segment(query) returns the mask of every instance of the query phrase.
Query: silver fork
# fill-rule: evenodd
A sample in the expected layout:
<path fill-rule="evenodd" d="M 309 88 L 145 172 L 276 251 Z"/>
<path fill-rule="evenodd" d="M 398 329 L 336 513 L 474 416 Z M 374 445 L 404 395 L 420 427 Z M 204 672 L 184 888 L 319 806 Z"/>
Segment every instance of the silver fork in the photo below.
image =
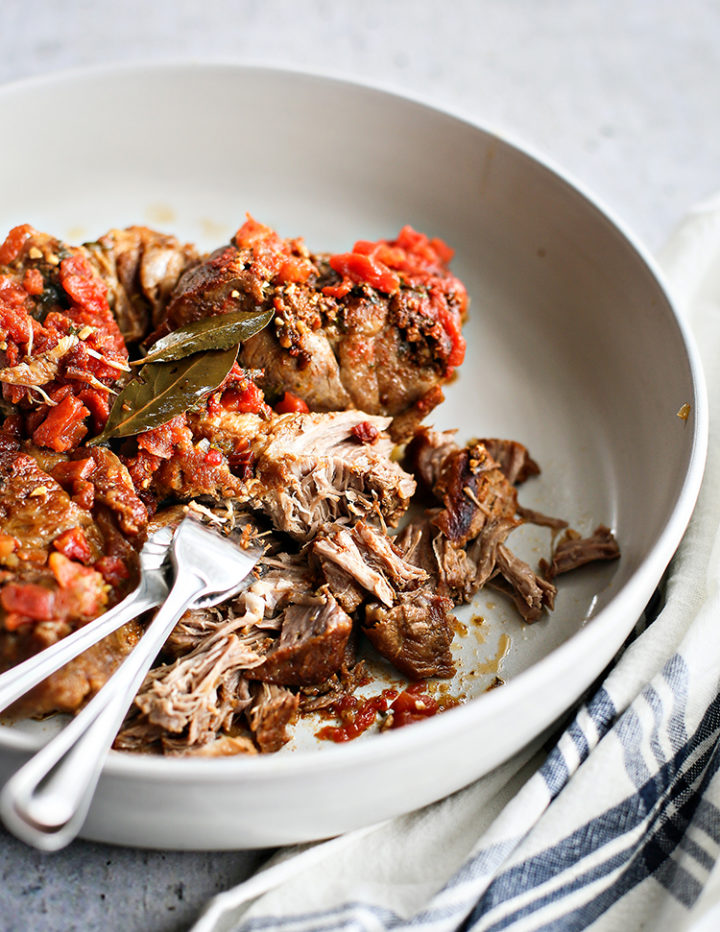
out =
<path fill-rule="evenodd" d="M 175 534 L 169 551 L 175 579 L 166 599 L 138 644 L 108 681 L 84 709 L 9 780 L 0 797 L 0 814 L 7 828 L 22 840 L 42 850 L 60 850 L 76 836 L 83 824 L 106 756 L 130 706 L 154 659 L 181 616 L 188 608 L 211 606 L 235 595 L 243 588 L 245 579 L 257 562 L 262 550 L 244 551 L 236 544 L 203 526 L 194 518 L 186 517 Z"/>
<path fill-rule="evenodd" d="M 150 536 L 140 552 L 140 579 L 135 589 L 118 604 L 100 616 L 59 641 L 0 675 L 0 711 L 5 709 L 39 683 L 90 647 L 126 623 L 144 612 L 161 604 L 169 591 L 163 566 L 173 534 L 171 528 L 163 527 Z"/>

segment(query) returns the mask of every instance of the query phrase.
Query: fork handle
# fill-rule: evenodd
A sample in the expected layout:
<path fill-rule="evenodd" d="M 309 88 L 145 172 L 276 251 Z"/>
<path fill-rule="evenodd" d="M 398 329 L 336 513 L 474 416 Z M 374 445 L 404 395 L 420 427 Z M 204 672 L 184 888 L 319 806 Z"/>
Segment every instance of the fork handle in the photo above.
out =
<path fill-rule="evenodd" d="M 0 712 L 6 708 L 53 673 L 126 623 L 159 604 L 160 600 L 157 595 L 152 593 L 142 584 L 112 609 L 33 656 L 0 675 Z"/>
<path fill-rule="evenodd" d="M 156 614 L 139 643 L 87 706 L 8 781 L 0 797 L 0 815 L 7 828 L 26 843 L 45 851 L 59 850 L 71 841 L 82 827 L 106 756 L 132 702 L 157 654 L 186 608 L 202 593 L 205 583 L 193 573 L 185 573 L 177 579 L 164 604 Z"/>

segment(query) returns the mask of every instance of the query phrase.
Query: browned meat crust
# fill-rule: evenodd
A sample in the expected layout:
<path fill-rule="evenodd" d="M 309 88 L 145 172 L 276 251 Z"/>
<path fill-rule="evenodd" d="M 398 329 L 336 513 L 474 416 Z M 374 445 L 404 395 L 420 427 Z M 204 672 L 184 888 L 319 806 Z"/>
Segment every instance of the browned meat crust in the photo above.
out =
<path fill-rule="evenodd" d="M 524 445 L 502 440 L 475 441 L 462 448 L 458 447 L 451 432 L 442 434 L 421 428 L 407 447 L 405 465 L 412 469 L 419 480 L 444 507 L 430 511 L 424 521 L 408 525 L 397 540 L 407 559 L 423 567 L 435 582 L 439 593 L 458 601 L 469 601 L 480 588 L 488 583 L 508 595 L 525 621 L 534 622 L 553 607 L 556 591 L 549 568 L 542 563 L 537 573 L 506 546 L 506 538 L 522 522 L 538 523 L 556 530 L 567 526 L 565 522 L 519 506 L 515 486 L 540 472 Z M 500 457 L 500 463 L 490 454 L 489 447 Z"/>
<path fill-rule="evenodd" d="M 540 474 L 540 467 L 533 459 L 524 445 L 516 441 L 494 438 L 483 438 L 478 441 L 487 451 L 490 456 L 494 459 L 509 482 L 514 485 L 519 485 L 531 477 Z"/>
<path fill-rule="evenodd" d="M 452 451 L 444 459 L 432 491 L 445 507 L 432 519 L 434 524 L 454 546 L 461 547 L 478 536 L 487 525 L 501 523 L 511 525 L 516 522 L 517 498 L 515 490 L 482 444 L 476 443 L 470 446 Z"/>
<path fill-rule="evenodd" d="M 530 623 L 538 620 L 545 609 L 553 610 L 556 590 L 552 583 L 538 575 L 523 561 L 516 556 L 504 545 L 500 545 L 496 552 L 496 562 L 497 574 L 491 578 L 490 583 L 493 587 L 508 594 L 514 602 L 518 611 L 526 622 Z"/>
<path fill-rule="evenodd" d="M 370 600 L 364 609 L 363 630 L 378 651 L 389 660 L 402 672 L 414 679 L 430 676 L 449 677 L 456 672 L 449 648 L 453 637 L 451 600 L 437 595 L 427 586 L 428 574 L 408 561 L 382 532 L 359 521 L 353 528 L 335 527 L 321 534 L 312 545 L 312 551 L 331 589 L 345 607 L 355 608 L 364 600 Z"/>
<path fill-rule="evenodd" d="M 253 688 L 254 703 L 248 713 L 249 726 L 261 752 L 270 753 L 279 750 L 289 739 L 288 729 L 297 719 L 299 700 L 298 695 L 283 687 L 268 683 L 254 683 Z"/>

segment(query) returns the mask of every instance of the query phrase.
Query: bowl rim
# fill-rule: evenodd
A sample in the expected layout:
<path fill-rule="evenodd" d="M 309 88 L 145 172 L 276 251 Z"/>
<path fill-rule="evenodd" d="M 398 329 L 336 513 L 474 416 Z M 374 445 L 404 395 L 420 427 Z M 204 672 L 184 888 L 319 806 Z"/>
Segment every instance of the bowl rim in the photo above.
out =
<path fill-rule="evenodd" d="M 616 627 L 618 609 L 636 593 L 649 592 L 659 582 L 687 527 L 700 489 L 708 447 L 709 418 L 707 392 L 700 355 L 690 328 L 678 309 L 659 265 L 643 244 L 607 206 L 582 183 L 534 145 L 520 139 L 515 130 L 493 127 L 460 109 L 407 91 L 388 81 L 376 82 L 352 75 L 250 60 L 172 58 L 160 61 L 136 61 L 75 67 L 24 77 L 0 85 L 0 101 L 9 96 L 64 83 L 97 79 L 119 79 L 124 74 L 159 76 L 218 73 L 229 77 L 264 73 L 289 79 L 303 78 L 367 92 L 455 120 L 536 163 L 581 198 L 586 205 L 609 223 L 649 272 L 674 319 L 686 352 L 693 390 L 694 433 L 684 481 L 663 529 L 632 575 L 602 609 L 568 639 L 507 682 L 502 689 L 483 694 L 481 702 L 471 701 L 423 722 L 364 741 L 351 742 L 340 747 L 331 745 L 321 751 L 292 749 L 289 753 L 218 758 L 171 758 L 111 751 L 103 769 L 103 775 L 159 783 L 171 778 L 176 783 L 241 781 L 245 784 L 312 772 L 320 767 L 325 773 L 402 756 L 440 737 L 468 730 L 482 719 L 494 717 L 506 707 L 519 705 L 552 676 L 552 669 L 569 661 L 574 655 L 585 656 L 606 639 L 606 632 Z M 0 724 L 0 751 L 25 752 L 37 750 L 46 739 Z M 629 632 L 636 617 L 625 628 Z"/>

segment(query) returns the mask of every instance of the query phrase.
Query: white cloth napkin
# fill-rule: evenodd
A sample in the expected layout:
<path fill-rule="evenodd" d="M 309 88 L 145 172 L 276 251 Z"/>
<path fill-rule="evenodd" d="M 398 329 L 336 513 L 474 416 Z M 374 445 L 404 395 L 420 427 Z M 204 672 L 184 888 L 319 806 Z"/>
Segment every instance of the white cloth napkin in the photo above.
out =
<path fill-rule="evenodd" d="M 667 574 L 663 607 L 649 626 L 641 624 L 598 691 L 582 704 L 549 755 L 539 740 L 497 770 L 445 800 L 404 817 L 324 843 L 282 850 L 258 875 L 211 900 L 192 932 L 218 932 L 418 929 L 446 932 L 453 930 L 596 930 L 610 932 L 645 929 L 655 932 L 714 932 L 720 928 L 720 867 L 714 870 L 720 848 L 720 438 L 714 424 L 720 410 L 720 197 L 693 210 L 660 257 L 676 301 L 694 329 L 706 369 L 711 416 L 711 433 L 706 474 L 692 521 Z"/>

